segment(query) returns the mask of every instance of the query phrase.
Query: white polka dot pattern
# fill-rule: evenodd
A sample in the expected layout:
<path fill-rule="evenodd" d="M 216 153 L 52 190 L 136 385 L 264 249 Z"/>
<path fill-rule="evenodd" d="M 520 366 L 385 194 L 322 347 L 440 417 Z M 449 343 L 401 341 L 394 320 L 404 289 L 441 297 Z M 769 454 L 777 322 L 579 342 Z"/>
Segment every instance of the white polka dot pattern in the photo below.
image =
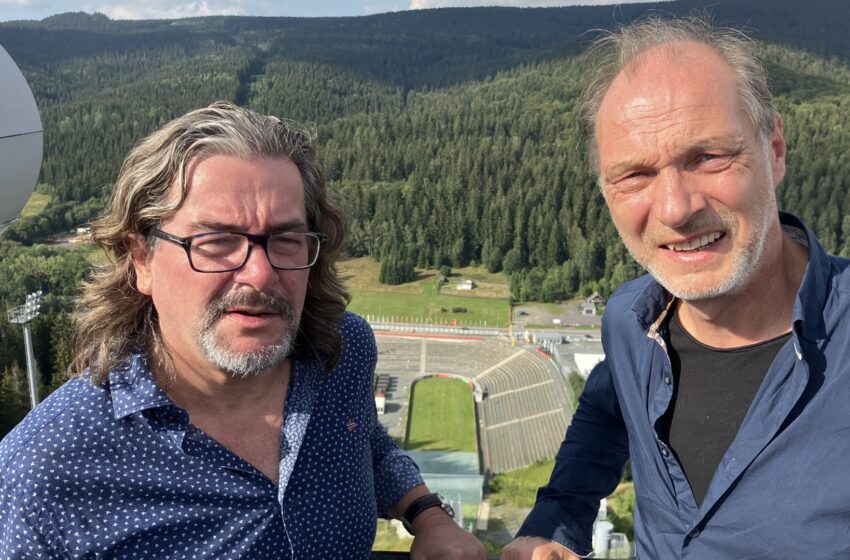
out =
<path fill-rule="evenodd" d="M 347 312 L 341 325 L 344 352 L 338 368 L 326 375 L 319 360 L 296 360 L 281 435 L 280 483 L 277 487 L 261 473 L 189 423 L 187 413 L 175 406 L 153 381 L 144 355 L 133 355 L 100 387 L 82 379 L 72 380 L 51 395 L 0 443 L 0 558 L 125 559 L 305 559 L 368 558 L 378 514 L 382 514 L 422 480 L 414 463 L 395 445 L 378 422 L 372 394 L 372 379 L 377 353 L 373 334 L 363 319 Z"/>

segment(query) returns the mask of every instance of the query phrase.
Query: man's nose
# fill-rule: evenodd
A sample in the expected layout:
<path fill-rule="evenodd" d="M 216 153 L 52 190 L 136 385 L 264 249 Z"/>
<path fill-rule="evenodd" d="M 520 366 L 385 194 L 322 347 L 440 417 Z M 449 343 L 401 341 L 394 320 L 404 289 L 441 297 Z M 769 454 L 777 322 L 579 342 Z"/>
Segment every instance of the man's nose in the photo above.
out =
<path fill-rule="evenodd" d="M 267 254 L 265 248 L 257 243 L 252 243 L 248 257 L 244 265 L 239 269 L 235 273 L 234 279 L 238 282 L 253 286 L 258 290 L 278 280 L 277 270 L 271 264 Z"/>
<path fill-rule="evenodd" d="M 669 228 L 678 228 L 684 226 L 692 216 L 706 207 L 705 198 L 695 180 L 687 178 L 687 173 L 679 169 L 669 168 L 659 173 L 655 187 L 654 213 L 657 220 Z"/>

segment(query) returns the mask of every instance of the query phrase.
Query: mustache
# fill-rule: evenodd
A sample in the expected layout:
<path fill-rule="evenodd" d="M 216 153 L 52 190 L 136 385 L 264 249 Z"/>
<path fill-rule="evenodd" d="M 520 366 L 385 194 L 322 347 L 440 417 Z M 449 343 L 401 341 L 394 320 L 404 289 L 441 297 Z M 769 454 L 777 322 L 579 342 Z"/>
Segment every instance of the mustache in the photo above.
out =
<path fill-rule="evenodd" d="M 294 306 L 285 296 L 270 294 L 254 290 L 241 290 L 233 292 L 228 292 L 210 302 L 207 309 L 205 325 L 210 326 L 223 316 L 229 308 L 243 306 L 258 307 L 281 314 L 291 323 L 295 323 L 295 313 Z"/>
<path fill-rule="evenodd" d="M 738 228 L 738 223 L 734 216 L 724 212 L 720 212 L 715 214 L 710 214 L 701 212 L 695 215 L 683 225 L 675 228 L 662 228 L 662 231 L 656 230 L 647 231 L 643 237 L 644 242 L 655 246 L 672 235 L 689 236 L 701 232 L 712 230 L 721 230 L 729 232 L 736 232 Z"/>

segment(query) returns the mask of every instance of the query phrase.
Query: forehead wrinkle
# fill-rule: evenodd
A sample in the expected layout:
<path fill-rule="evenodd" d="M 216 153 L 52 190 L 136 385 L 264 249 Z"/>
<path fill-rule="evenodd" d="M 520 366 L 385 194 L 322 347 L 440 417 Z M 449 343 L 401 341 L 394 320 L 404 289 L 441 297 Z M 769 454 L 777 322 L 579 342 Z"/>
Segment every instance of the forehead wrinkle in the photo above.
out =
<path fill-rule="evenodd" d="M 746 120 L 742 114 L 736 89 L 729 90 L 730 80 L 734 86 L 734 76 L 728 75 L 731 70 L 722 58 L 710 48 L 699 44 L 684 42 L 659 47 L 640 54 L 625 67 L 610 85 L 597 113 L 595 132 L 602 173 L 608 176 L 631 169 L 652 168 L 679 160 L 702 148 L 738 148 L 745 139 L 746 131 L 741 128 Z M 717 72 L 716 79 L 707 79 L 707 73 Z M 727 118 L 731 108 L 738 118 Z M 696 86 L 689 80 L 694 80 L 701 85 Z M 730 95 L 735 96 L 730 104 Z"/>
<path fill-rule="evenodd" d="M 639 120 L 651 117 L 659 112 L 659 99 L 654 99 L 650 96 L 634 96 L 629 102 L 624 104 L 621 110 L 622 118 L 626 120 Z M 670 105 L 670 99 L 664 99 L 662 105 Z M 669 94 L 663 97 L 670 97 Z"/>
<path fill-rule="evenodd" d="M 717 130 L 717 123 L 712 119 L 697 116 L 692 106 L 684 106 L 660 112 L 653 111 L 645 116 L 621 123 L 619 127 L 623 129 L 626 136 L 631 136 L 635 142 L 643 146 L 649 146 L 659 144 L 663 140 L 677 151 L 685 151 L 700 146 L 727 146 L 733 144 L 739 144 L 743 139 L 743 133 L 737 128 L 726 130 Z"/>

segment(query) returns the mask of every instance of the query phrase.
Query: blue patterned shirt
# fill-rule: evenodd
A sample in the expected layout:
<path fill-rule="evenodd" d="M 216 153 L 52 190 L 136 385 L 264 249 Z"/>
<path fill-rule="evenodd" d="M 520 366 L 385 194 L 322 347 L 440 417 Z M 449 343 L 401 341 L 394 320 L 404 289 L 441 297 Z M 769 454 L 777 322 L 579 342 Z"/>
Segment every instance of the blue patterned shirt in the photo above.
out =
<path fill-rule="evenodd" d="M 44 401 L 0 443 L 0 558 L 127 559 L 185 559 L 206 558 L 297 559 L 368 558 L 377 518 L 422 480 L 414 463 L 395 445 L 377 421 L 372 390 L 373 373 L 377 355 L 373 334 L 363 319 L 347 313 L 340 327 L 343 337 L 343 356 L 337 369 L 326 375 L 319 360 L 295 360 L 281 434 L 279 486 L 190 423 L 187 415 L 155 384 L 144 355 L 133 355 L 99 387 L 82 378 L 70 381 Z"/>

